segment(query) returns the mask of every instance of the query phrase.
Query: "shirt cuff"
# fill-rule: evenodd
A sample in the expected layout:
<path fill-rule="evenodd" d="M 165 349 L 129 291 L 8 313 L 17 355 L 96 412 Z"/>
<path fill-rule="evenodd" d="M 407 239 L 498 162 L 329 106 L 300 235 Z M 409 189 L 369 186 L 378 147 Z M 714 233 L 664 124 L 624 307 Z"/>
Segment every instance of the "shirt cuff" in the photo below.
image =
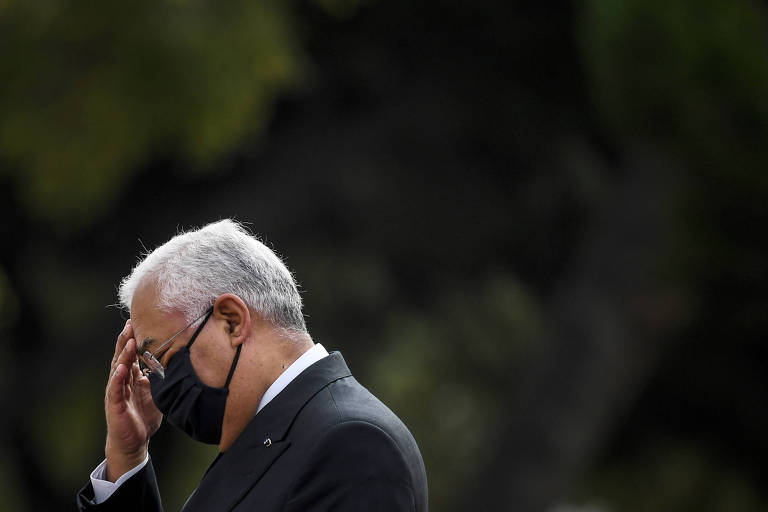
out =
<path fill-rule="evenodd" d="M 106 459 L 94 469 L 90 476 L 91 481 L 94 493 L 94 504 L 100 504 L 107 500 L 121 485 L 145 466 L 150 458 L 148 453 L 144 460 L 139 464 L 118 478 L 115 483 L 106 480 Z"/>

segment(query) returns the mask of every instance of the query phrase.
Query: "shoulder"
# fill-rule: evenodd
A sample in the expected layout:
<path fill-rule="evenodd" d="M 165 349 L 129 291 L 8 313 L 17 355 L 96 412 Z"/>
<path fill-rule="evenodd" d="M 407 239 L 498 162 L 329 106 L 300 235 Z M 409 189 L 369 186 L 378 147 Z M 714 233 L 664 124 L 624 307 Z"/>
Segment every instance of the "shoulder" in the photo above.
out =
<path fill-rule="evenodd" d="M 314 448 L 309 455 L 313 463 L 349 474 L 356 479 L 378 477 L 407 480 L 407 469 L 408 463 L 404 454 L 394 439 L 380 427 L 365 421 L 351 420 L 336 424 L 328 429 L 319 436 Z"/>
<path fill-rule="evenodd" d="M 358 478 L 400 478 L 417 487 L 426 486 L 426 478 L 423 460 L 416 442 L 409 430 L 396 414 L 352 377 L 348 377 L 334 382 L 325 389 L 321 400 L 325 409 L 334 411 L 326 415 L 327 422 L 316 425 L 310 454 L 314 464 L 332 464 L 337 461 L 355 472 Z"/>
<path fill-rule="evenodd" d="M 292 431 L 293 451 L 297 456 L 290 502 L 301 510 L 312 510 L 308 505 L 323 496 L 336 496 L 339 500 L 357 504 L 351 510 L 372 510 L 370 500 L 380 504 L 393 505 L 385 510 L 426 510 L 427 486 L 424 464 L 416 442 L 404 423 L 384 404 L 350 375 L 336 380 L 323 387 L 305 406 L 296 418 Z"/>
<path fill-rule="evenodd" d="M 297 418 L 293 429 L 295 435 L 299 435 L 312 446 L 321 446 L 336 443 L 343 444 L 351 439 L 364 438 L 366 441 L 388 446 L 397 450 L 416 443 L 403 422 L 393 412 L 352 377 L 346 377 L 333 382 L 324 388 L 307 403 Z"/>
<path fill-rule="evenodd" d="M 421 493 L 415 489 L 405 457 L 391 436 L 378 426 L 362 420 L 351 420 L 340 422 L 326 429 L 318 438 L 314 447 L 308 454 L 305 464 L 298 473 L 288 500 L 288 510 L 327 510 L 331 508 L 338 510 L 415 510 L 416 497 Z"/>
<path fill-rule="evenodd" d="M 326 389 L 329 398 L 332 402 L 338 416 L 337 422 L 366 422 L 379 427 L 384 431 L 397 430 L 405 427 L 401 420 L 381 401 L 358 382 L 355 378 L 350 376 L 331 383 Z"/>
<path fill-rule="evenodd" d="M 344 428 L 352 428 L 352 424 L 362 429 L 364 425 L 377 428 L 404 451 L 411 451 L 415 446 L 415 440 L 406 426 L 400 418 L 380 400 L 352 377 L 332 383 L 327 389 L 337 413 L 337 424 L 349 424 Z"/>

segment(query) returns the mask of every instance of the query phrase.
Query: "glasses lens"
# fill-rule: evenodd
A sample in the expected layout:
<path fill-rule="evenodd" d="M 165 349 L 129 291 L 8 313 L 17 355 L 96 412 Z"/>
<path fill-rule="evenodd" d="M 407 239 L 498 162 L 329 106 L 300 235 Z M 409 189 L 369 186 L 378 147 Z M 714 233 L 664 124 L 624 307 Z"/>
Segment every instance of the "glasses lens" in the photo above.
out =
<path fill-rule="evenodd" d="M 141 372 L 145 375 L 152 373 L 160 377 L 160 378 L 164 378 L 164 369 L 162 365 L 152 354 L 147 351 L 141 356 L 140 361 L 140 366 L 142 366 L 142 362 L 144 367 Z"/>

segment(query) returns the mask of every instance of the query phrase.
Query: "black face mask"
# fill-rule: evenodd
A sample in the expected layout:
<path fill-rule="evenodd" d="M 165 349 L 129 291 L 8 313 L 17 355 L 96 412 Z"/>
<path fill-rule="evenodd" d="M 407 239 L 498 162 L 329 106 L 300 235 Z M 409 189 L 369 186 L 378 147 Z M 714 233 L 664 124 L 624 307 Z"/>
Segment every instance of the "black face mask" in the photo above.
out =
<path fill-rule="evenodd" d="M 211 309 L 193 335 L 188 344 L 173 356 L 165 371 L 165 379 L 153 373 L 149 374 L 152 398 L 159 410 L 163 413 L 170 424 L 183 431 L 195 440 L 209 444 L 218 444 L 221 439 L 221 433 L 229 385 L 238 361 L 242 344 L 238 345 L 224 388 L 217 388 L 206 385 L 198 378 L 190 359 L 190 349 L 214 310 Z"/>

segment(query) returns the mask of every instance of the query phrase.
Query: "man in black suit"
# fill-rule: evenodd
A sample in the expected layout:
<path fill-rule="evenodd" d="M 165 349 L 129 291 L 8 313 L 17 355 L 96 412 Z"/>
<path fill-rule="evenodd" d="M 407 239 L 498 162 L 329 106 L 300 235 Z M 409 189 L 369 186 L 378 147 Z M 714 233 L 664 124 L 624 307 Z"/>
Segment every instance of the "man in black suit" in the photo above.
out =
<path fill-rule="evenodd" d="M 403 422 L 353 378 L 340 353 L 329 354 L 306 333 L 299 295 L 293 277 L 277 256 L 236 223 L 226 220 L 177 236 L 148 255 L 120 285 L 120 301 L 132 314 L 117 341 L 104 402 L 107 422 L 106 460 L 91 474 L 91 481 L 76 496 L 79 510 L 130 511 L 162 511 L 160 495 L 148 451 L 149 439 L 159 427 L 164 413 L 167 421 L 201 442 L 219 445 L 220 452 L 185 505 L 183 511 L 427 511 L 427 486 L 424 465 L 415 441 Z"/>

